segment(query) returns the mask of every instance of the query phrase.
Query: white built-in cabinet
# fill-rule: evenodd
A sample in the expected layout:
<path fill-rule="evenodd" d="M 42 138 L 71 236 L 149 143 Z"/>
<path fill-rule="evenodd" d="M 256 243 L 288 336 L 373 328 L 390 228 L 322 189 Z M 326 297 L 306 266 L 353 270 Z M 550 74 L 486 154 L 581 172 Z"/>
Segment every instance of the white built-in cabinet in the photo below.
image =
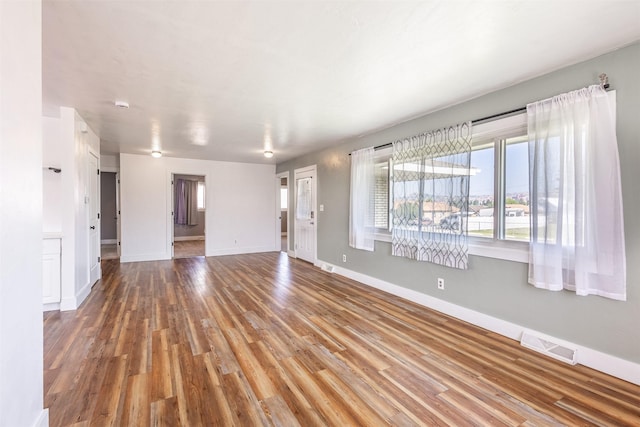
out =
<path fill-rule="evenodd" d="M 43 307 L 44 311 L 55 309 L 59 309 L 59 305 L 61 300 L 61 237 L 44 237 L 43 244 L 42 258 L 43 262 L 42 266 L 43 282 Z"/>

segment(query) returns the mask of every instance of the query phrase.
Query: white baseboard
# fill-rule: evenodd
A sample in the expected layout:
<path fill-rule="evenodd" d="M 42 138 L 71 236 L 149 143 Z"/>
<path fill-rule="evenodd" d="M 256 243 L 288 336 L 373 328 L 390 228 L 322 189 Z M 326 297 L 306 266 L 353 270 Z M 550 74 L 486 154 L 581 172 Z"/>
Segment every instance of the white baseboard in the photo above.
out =
<path fill-rule="evenodd" d="M 76 292 L 75 296 L 71 297 L 62 298 L 59 304 L 59 311 L 69 311 L 76 310 L 89 295 L 93 284 L 87 283 L 80 290 Z"/>
<path fill-rule="evenodd" d="M 44 408 L 38 417 L 33 425 L 35 427 L 49 427 L 49 410 L 48 408 Z"/>
<path fill-rule="evenodd" d="M 288 250 L 287 252 L 288 256 L 292 258 L 296 258 L 296 255 L 294 250 Z"/>
<path fill-rule="evenodd" d="M 152 261 L 165 260 L 171 260 L 171 255 L 164 252 L 161 253 L 146 254 L 128 255 L 121 255 L 120 260 L 121 263 L 138 262 Z"/>
<path fill-rule="evenodd" d="M 43 312 L 52 311 L 56 311 L 60 310 L 60 306 L 61 304 L 60 302 L 57 302 L 53 303 L 44 303 L 43 306 Z"/>
<path fill-rule="evenodd" d="M 93 284 L 89 283 L 87 283 L 77 292 L 76 293 L 76 308 L 80 306 L 85 299 L 87 298 L 91 291 Z"/>
<path fill-rule="evenodd" d="M 174 236 L 174 241 L 200 241 L 205 240 L 205 236 Z"/>
<path fill-rule="evenodd" d="M 262 247 L 237 247 L 219 249 L 213 250 L 206 254 L 206 256 L 214 256 L 235 255 L 255 253 L 274 252 L 273 246 L 264 246 Z"/>
<path fill-rule="evenodd" d="M 400 297 L 499 334 L 518 341 L 525 330 L 532 331 L 542 337 L 577 349 L 577 363 L 635 384 L 640 385 L 640 364 L 639 364 L 555 337 L 473 310 L 409 289 L 382 280 L 319 260 L 314 265 L 324 269 L 333 267 L 335 273 L 372 287 Z"/>
<path fill-rule="evenodd" d="M 117 239 L 105 239 L 101 240 L 101 242 L 102 245 L 111 244 L 115 244 L 117 243 Z"/>
<path fill-rule="evenodd" d="M 77 308 L 76 302 L 76 298 L 74 297 L 65 297 L 67 298 L 62 298 L 60 304 L 60 311 L 65 311 L 76 310 Z"/>

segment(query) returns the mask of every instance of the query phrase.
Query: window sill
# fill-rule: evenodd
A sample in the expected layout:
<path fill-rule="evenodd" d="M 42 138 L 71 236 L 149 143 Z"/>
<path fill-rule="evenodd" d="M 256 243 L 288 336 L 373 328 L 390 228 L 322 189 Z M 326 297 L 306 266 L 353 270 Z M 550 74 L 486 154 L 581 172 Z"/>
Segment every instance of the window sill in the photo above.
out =
<path fill-rule="evenodd" d="M 469 237 L 469 255 L 486 257 L 524 263 L 529 263 L 529 244 L 526 242 L 504 241 L 497 241 L 492 239 L 488 239 Z"/>
<path fill-rule="evenodd" d="M 516 262 L 529 263 L 529 245 L 525 242 L 503 241 L 497 241 L 492 239 L 488 239 L 469 237 L 469 254 L 476 256 L 493 258 Z M 391 233 L 381 233 L 379 232 L 375 234 L 375 241 L 391 243 L 392 239 Z"/>

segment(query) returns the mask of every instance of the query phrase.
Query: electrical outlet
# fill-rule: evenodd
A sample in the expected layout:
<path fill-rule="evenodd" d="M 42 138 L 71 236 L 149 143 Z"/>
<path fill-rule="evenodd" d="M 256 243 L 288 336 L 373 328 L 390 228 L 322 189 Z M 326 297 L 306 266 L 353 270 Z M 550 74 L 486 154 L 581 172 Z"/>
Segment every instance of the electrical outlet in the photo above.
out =
<path fill-rule="evenodd" d="M 342 261 L 346 263 L 347 262 L 347 258 L 346 254 L 343 254 L 342 257 Z"/>
<path fill-rule="evenodd" d="M 437 285 L 438 289 L 443 290 L 444 290 L 444 279 L 442 278 L 438 278 L 437 281 Z"/>

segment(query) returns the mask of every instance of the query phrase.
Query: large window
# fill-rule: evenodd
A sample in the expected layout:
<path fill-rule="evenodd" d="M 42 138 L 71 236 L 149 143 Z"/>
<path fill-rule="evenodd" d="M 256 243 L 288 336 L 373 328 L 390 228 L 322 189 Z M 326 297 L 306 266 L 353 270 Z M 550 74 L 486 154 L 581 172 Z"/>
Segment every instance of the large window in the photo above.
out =
<path fill-rule="evenodd" d="M 422 220 L 429 222 L 429 226 L 423 228 L 431 232 L 466 225 L 472 244 L 470 253 L 526 261 L 526 255 L 513 255 L 514 248 L 526 252 L 530 234 L 528 146 L 526 122 L 525 114 L 492 121 L 485 124 L 475 125 L 473 131 L 473 150 L 471 156 L 471 171 L 469 185 L 469 199 L 468 212 L 461 211 L 454 214 L 441 213 L 434 209 L 429 210 L 429 217 Z M 375 212 L 376 240 L 390 241 L 390 230 L 394 211 L 389 206 L 390 195 L 389 181 L 391 148 L 376 151 L 375 174 Z M 496 248 L 500 250 L 496 253 L 491 251 Z M 509 249 L 504 251 L 499 248 Z"/>

